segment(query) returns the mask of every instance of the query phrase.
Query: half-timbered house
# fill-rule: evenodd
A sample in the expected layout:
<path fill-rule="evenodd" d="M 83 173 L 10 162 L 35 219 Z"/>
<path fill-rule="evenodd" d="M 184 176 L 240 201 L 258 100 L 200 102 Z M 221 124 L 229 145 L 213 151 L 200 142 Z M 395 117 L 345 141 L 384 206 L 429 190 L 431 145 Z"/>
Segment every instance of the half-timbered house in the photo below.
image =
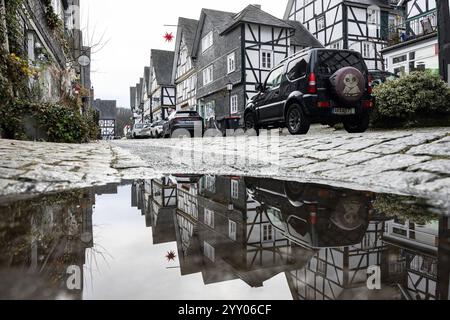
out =
<path fill-rule="evenodd" d="M 438 22 L 436 0 L 403 0 L 398 3 L 405 11 L 405 22 L 395 26 L 390 29 L 390 46 L 382 50 L 386 66 L 388 71 L 401 75 L 407 74 L 416 70 L 430 70 L 439 73 L 439 55 L 438 32 Z"/>
<path fill-rule="evenodd" d="M 289 0 L 285 14 L 285 19 L 294 20 L 301 22 L 325 47 L 337 49 L 350 49 L 358 51 L 362 54 L 365 59 L 369 69 L 382 69 L 384 61 L 380 52 L 388 43 L 389 26 L 396 24 L 399 18 L 398 13 L 392 5 L 390 0 L 368 0 L 358 1 L 336 0 Z"/>
<path fill-rule="evenodd" d="M 150 116 L 150 122 L 165 119 L 175 107 L 175 87 L 172 83 L 172 71 L 174 56 L 174 51 L 151 50 L 150 67 L 150 79 L 149 83 L 150 87 L 150 107 L 151 111 Z"/>
<path fill-rule="evenodd" d="M 291 38 L 295 36 L 295 46 L 293 50 L 300 47 L 320 45 L 309 33 L 306 29 L 300 28 L 295 24 L 277 18 L 265 12 L 258 5 L 250 5 L 238 13 L 223 12 L 207 9 L 202 10 L 194 42 L 192 56 L 196 59 L 197 73 L 197 89 L 198 109 L 203 117 L 209 119 L 215 118 L 219 125 L 228 119 L 236 119 L 242 116 L 247 100 L 256 94 L 255 85 L 264 81 L 270 70 L 274 67 L 291 53 Z"/>
<path fill-rule="evenodd" d="M 176 39 L 175 51 L 172 74 L 172 82 L 176 87 L 176 110 L 196 110 L 197 102 L 196 98 L 197 76 L 195 66 L 195 60 L 192 59 L 192 51 L 195 35 L 197 29 L 198 21 L 193 19 L 179 18 L 178 23 L 178 27 Z"/>

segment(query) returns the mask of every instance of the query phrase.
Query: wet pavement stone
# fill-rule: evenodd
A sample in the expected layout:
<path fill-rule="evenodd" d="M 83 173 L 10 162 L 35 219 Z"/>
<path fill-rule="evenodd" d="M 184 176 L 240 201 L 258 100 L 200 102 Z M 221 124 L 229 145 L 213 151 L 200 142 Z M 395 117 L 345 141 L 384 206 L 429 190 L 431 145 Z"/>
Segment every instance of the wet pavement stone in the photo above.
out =
<path fill-rule="evenodd" d="M 450 204 L 450 128 L 437 128 L 393 131 L 374 131 L 363 134 L 351 134 L 322 127 L 314 127 L 307 136 L 279 135 L 277 130 L 259 137 L 246 137 L 140 140 L 121 140 L 80 145 L 0 140 L 0 196 L 15 194 L 63 190 L 119 182 L 123 179 L 149 179 L 165 174 L 197 174 L 236 175 L 285 178 L 302 182 L 313 182 L 358 189 L 431 197 Z"/>

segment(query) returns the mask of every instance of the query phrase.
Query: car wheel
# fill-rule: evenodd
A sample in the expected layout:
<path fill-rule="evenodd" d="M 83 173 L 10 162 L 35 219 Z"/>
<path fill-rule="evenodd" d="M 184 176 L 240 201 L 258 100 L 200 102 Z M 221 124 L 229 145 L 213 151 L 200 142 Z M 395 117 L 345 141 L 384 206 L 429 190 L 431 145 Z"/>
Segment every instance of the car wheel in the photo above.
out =
<path fill-rule="evenodd" d="M 244 121 L 245 131 L 254 130 L 255 130 L 258 135 L 259 131 L 257 125 L 256 118 L 255 114 L 250 112 L 245 115 Z"/>
<path fill-rule="evenodd" d="M 345 130 L 349 133 L 364 133 L 369 127 L 370 121 L 370 117 L 367 113 L 360 116 L 344 121 L 344 126 Z"/>
<path fill-rule="evenodd" d="M 310 120 L 306 117 L 301 109 L 296 103 L 290 106 L 286 115 L 286 126 L 292 135 L 307 134 L 310 128 Z"/>

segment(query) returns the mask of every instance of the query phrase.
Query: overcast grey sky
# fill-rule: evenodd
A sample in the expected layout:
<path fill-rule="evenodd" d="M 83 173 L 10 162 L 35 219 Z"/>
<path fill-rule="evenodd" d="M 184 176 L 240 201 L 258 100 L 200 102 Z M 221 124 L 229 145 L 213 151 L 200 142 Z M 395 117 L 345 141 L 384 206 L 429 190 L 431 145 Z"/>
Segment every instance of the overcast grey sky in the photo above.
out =
<path fill-rule="evenodd" d="M 176 35 L 176 27 L 164 27 L 165 24 L 176 25 L 179 16 L 198 20 L 202 8 L 207 8 L 226 11 L 239 12 L 248 4 L 262 4 L 262 9 L 278 17 L 282 18 L 287 4 L 287 0 L 196 0 L 187 1 L 179 0 L 162 0 L 158 1 L 146 0 L 129 0 L 125 2 L 118 0 L 81 0 L 82 26 L 86 38 L 94 37 L 90 44 L 96 43 L 105 32 L 104 40 L 110 40 L 104 48 L 93 56 L 92 67 L 93 71 L 92 78 L 96 98 L 117 100 L 120 107 L 129 107 L 129 87 L 135 85 L 143 74 L 145 66 L 149 65 L 151 49 L 174 50 L 174 43 L 168 44 L 163 38 L 164 32 L 172 32 Z"/>

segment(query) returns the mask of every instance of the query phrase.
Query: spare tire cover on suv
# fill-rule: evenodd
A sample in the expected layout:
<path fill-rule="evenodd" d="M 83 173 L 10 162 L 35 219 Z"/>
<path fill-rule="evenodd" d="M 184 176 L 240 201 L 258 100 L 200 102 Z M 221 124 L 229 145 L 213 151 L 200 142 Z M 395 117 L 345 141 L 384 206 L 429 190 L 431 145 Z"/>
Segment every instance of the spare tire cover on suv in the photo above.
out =
<path fill-rule="evenodd" d="M 355 102 L 359 101 L 362 97 L 364 93 L 365 89 L 365 79 L 362 73 L 357 69 L 353 67 L 345 67 L 340 69 L 334 74 L 330 78 L 331 83 L 335 91 L 339 98 L 346 102 Z"/>

